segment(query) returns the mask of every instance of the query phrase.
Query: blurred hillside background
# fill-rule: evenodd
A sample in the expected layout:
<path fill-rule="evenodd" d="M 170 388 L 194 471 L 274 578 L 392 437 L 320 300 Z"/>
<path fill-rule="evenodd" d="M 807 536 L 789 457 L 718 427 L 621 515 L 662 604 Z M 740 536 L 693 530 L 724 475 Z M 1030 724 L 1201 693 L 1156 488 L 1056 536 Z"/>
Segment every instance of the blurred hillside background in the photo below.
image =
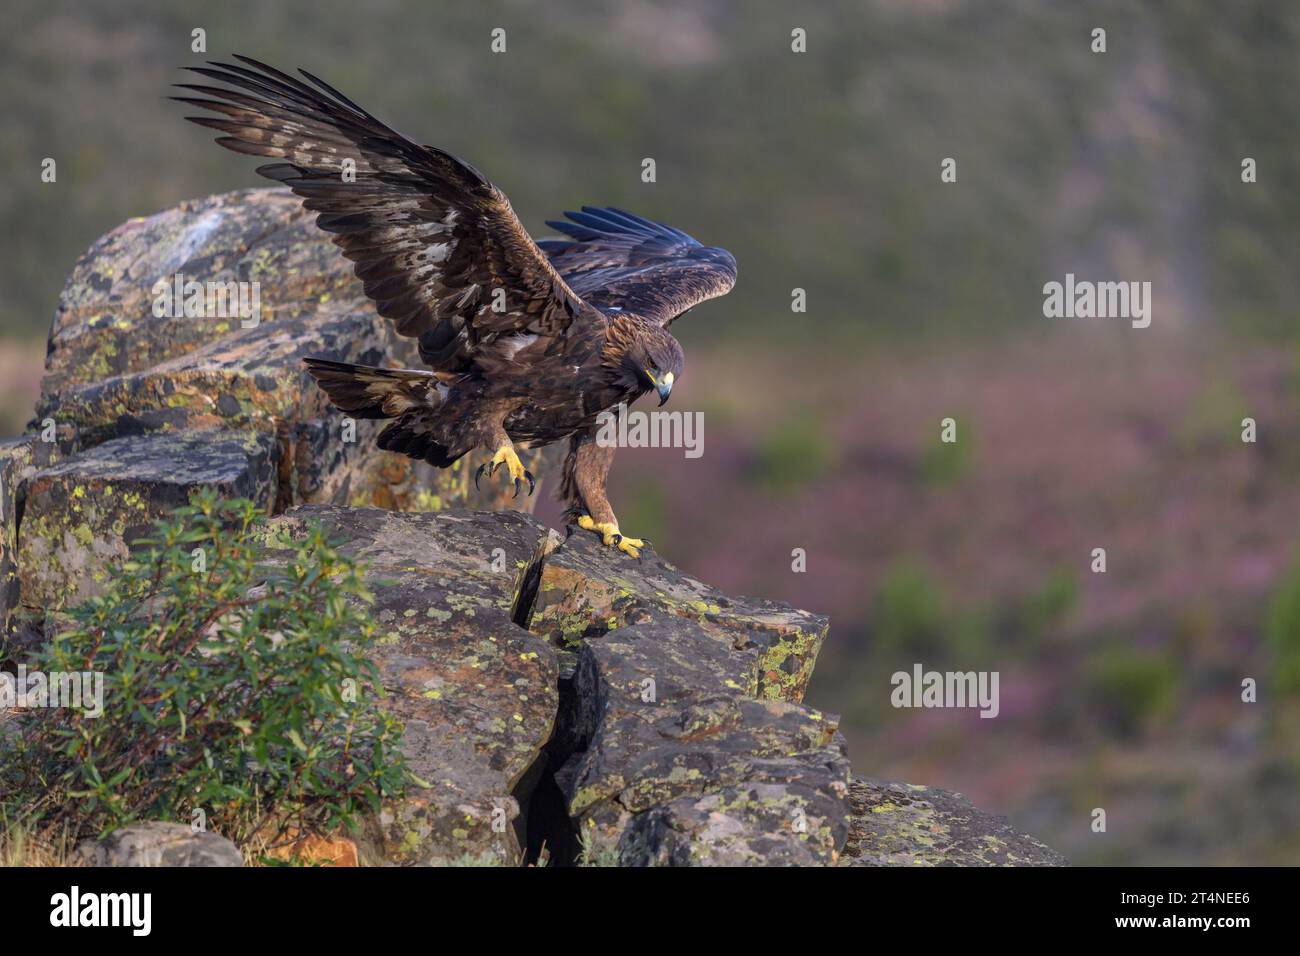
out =
<path fill-rule="evenodd" d="M 534 236 L 563 209 L 612 203 L 667 222 L 735 253 L 741 278 L 730 297 L 701 307 L 675 327 L 689 358 L 672 405 L 706 413 L 703 458 L 668 450 L 621 451 L 611 496 L 629 533 L 651 537 L 668 559 L 727 591 L 775 597 L 832 615 L 832 629 L 808 701 L 841 715 L 859 773 L 957 789 L 1083 863 L 1300 863 L 1300 410 L 1300 189 L 1300 5 L 1289 2 L 1012 2 L 1008 0 L 885 0 L 825 3 L 625 2 L 191 2 L 7 0 L 0 32 L 1 146 L 9 186 L 0 196 L 0 411 L 7 434 L 22 429 L 37 391 L 45 335 L 63 279 L 90 242 L 122 221 L 191 197 L 264 183 L 163 97 L 191 63 L 190 30 L 205 28 L 210 59 L 238 52 L 317 73 L 399 129 L 469 159 L 505 190 Z M 891 709 L 889 675 L 914 665 L 1000 671 L 1002 715 Z M 1042 287 L 1069 271 L 1085 279 L 1153 282 L 1153 322 L 1044 319 Z M 489 53 L 491 28 L 507 29 L 508 53 Z M 958 420 L 958 444 L 938 441 L 942 418 Z M 1108 549 L 1108 573 L 1089 572 L 1092 548 Z M 1258 420 L 1259 443 L 1241 443 L 1241 418 Z M 1108 833 L 1090 833 L 1092 807 L 1107 809 Z M 45 156 L 58 158 L 58 183 L 39 182 Z M 1259 704 L 1239 700 L 1244 677 L 1259 681 Z M 791 28 L 807 29 L 808 53 L 790 52 Z M 939 183 L 942 158 L 957 159 L 957 183 Z M 1107 53 L 1090 52 L 1092 28 L 1107 29 Z M 1241 183 L 1241 160 L 1257 160 L 1258 183 Z M 656 158 L 658 183 L 639 181 L 645 156 Z M 791 313 L 793 288 L 807 290 L 808 312 Z M 791 573 L 794 547 L 807 549 L 807 573 Z"/>

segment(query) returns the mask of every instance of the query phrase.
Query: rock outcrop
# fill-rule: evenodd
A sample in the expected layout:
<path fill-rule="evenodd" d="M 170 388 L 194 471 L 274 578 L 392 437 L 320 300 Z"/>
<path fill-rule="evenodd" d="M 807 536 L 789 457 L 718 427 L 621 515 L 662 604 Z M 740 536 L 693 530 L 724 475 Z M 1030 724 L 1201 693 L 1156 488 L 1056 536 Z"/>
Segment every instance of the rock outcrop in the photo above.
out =
<path fill-rule="evenodd" d="M 1005 819 L 992 816 L 973 807 L 962 795 L 926 787 L 855 778 L 849 793 L 852 825 L 841 863 L 854 866 L 924 865 L 975 866 L 1064 866 L 1069 861 L 1037 840 L 1015 830 Z"/>
<path fill-rule="evenodd" d="M 649 550 L 639 562 L 610 562 L 607 550 L 592 536 L 578 536 L 562 551 L 550 557 L 541 571 L 531 627 L 561 648 L 576 647 L 615 628 L 657 620 L 679 618 L 696 621 L 704 631 L 733 646 L 747 658 L 748 668 L 732 677 L 751 696 L 798 701 L 805 693 L 815 659 L 829 627 L 827 618 L 781 604 L 746 598 L 732 598 L 677 571 Z"/>
<path fill-rule="evenodd" d="M 92 595 L 144 529 L 202 485 L 258 501 L 272 514 L 263 543 L 269 563 L 314 523 L 365 563 L 380 637 L 373 651 L 412 771 L 425 783 L 387 801 L 335 859 L 377 864 L 435 864 L 794 865 L 898 863 L 1060 863 L 1052 851 L 941 791 L 854 781 L 837 718 L 802 702 L 829 621 L 776 602 L 730 597 L 674 568 L 647 546 L 638 562 L 582 533 L 566 536 L 515 510 L 499 485 L 476 492 L 464 467 L 440 472 L 373 449 L 374 423 L 344 421 L 300 370 L 300 358 L 315 353 L 368 364 L 413 360 L 410 342 L 396 338 L 364 299 L 348 265 L 289 195 L 267 189 L 213 197 L 126 224 L 97 242 L 75 267 L 54 319 L 43 391 L 31 434 L 0 444 L 0 614 L 6 659 L 21 660 L 70 606 Z M 235 863 L 230 849 L 158 822 L 85 848 L 91 863 Z M 256 317 L 169 318 L 154 307 L 179 274 L 183 280 L 258 283 L 261 311 Z M 525 463 L 542 480 L 554 475 L 555 452 L 530 453 Z"/>
<path fill-rule="evenodd" d="M 526 838 L 521 806 L 535 780 L 528 776 L 551 736 L 558 708 L 557 660 L 553 646 L 515 623 L 514 606 L 523 584 L 548 543 L 549 531 L 524 514 L 454 511 L 435 514 L 410 514 L 326 506 L 302 506 L 270 521 L 268 547 L 270 554 L 317 522 L 350 553 L 367 562 L 367 582 L 376 597 L 372 612 L 380 633 L 374 654 L 388 695 L 385 705 L 404 722 L 403 744 L 410 769 L 428 784 L 385 806 L 361 849 L 368 860 L 442 865 L 463 860 L 513 865 L 522 859 Z"/>
<path fill-rule="evenodd" d="M 836 734 L 837 719 L 792 700 L 755 698 L 747 685 L 754 656 L 692 622 L 662 618 L 656 622 L 633 625 L 584 642 L 569 692 L 573 705 L 556 741 L 568 756 L 555 775 L 585 848 L 625 865 L 828 864 L 834 862 L 847 834 L 848 759 Z"/>
<path fill-rule="evenodd" d="M 350 420 L 332 410 L 301 364 L 302 357 L 318 354 L 363 364 L 416 363 L 413 340 L 398 337 L 365 298 L 349 264 L 288 191 L 265 188 L 187 202 L 150 217 L 127 222 L 96 242 L 75 266 L 57 307 L 49 341 L 46 372 L 31 436 L 0 446 L 0 515 L 16 515 L 20 477 L 27 482 L 32 510 L 24 513 L 25 540 L 16 540 L 18 522 L 8 523 L 0 567 L 6 586 L 0 593 L 0 621 L 11 634 L 20 608 L 37 609 L 95 593 L 107 564 L 123 551 L 131 533 L 183 498 L 187 482 L 211 469 L 233 490 L 250 491 L 278 512 L 301 503 L 328 503 L 414 510 L 531 508 L 531 499 L 512 500 L 501 482 L 474 487 L 466 460 L 445 472 L 373 449 L 378 423 Z M 558 449 L 523 453 L 526 466 L 541 478 L 553 473 Z M 58 508 L 63 495 L 80 495 L 81 508 Z M 185 283 L 211 284 L 197 298 Z M 24 560 L 13 559 L 25 546 L 32 553 Z"/>
<path fill-rule="evenodd" d="M 150 821 L 126 826 L 100 840 L 82 841 L 73 853 L 70 862 L 78 866 L 157 867 L 243 867 L 243 858 L 238 848 L 228 840 L 213 833 L 192 830 L 190 825 Z"/>

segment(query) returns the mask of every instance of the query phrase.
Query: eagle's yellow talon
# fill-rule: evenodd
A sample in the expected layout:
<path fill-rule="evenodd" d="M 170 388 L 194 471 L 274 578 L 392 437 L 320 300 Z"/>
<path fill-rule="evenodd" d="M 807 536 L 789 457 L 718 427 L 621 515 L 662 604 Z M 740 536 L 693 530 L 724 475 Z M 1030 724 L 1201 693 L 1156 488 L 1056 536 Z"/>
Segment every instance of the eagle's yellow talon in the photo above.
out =
<path fill-rule="evenodd" d="M 637 547 L 643 544 L 642 539 L 628 538 L 621 535 L 614 535 L 616 546 L 622 551 L 635 558 L 640 558 L 640 553 Z"/>
<path fill-rule="evenodd" d="M 623 535 L 615 522 L 600 523 L 595 521 L 588 515 L 580 515 L 577 520 L 578 525 L 582 530 L 592 531 L 601 535 L 603 544 L 607 546 L 617 546 L 619 550 L 633 557 L 639 558 L 640 554 L 638 549 L 646 544 L 642 539 L 628 537 Z"/>
<path fill-rule="evenodd" d="M 496 468 L 502 464 L 506 465 L 510 477 L 515 480 L 523 480 L 526 475 L 526 471 L 512 445 L 504 445 L 496 451 L 490 463 L 492 472 L 495 472 Z"/>
<path fill-rule="evenodd" d="M 512 445 L 508 444 L 498 449 L 490 461 L 480 466 L 475 476 L 475 486 L 478 487 L 480 477 L 485 471 L 490 477 L 494 474 L 498 467 L 504 464 L 515 487 L 515 498 L 519 493 L 522 482 L 527 481 L 529 496 L 533 493 L 535 486 L 534 477 L 524 467 Z"/>

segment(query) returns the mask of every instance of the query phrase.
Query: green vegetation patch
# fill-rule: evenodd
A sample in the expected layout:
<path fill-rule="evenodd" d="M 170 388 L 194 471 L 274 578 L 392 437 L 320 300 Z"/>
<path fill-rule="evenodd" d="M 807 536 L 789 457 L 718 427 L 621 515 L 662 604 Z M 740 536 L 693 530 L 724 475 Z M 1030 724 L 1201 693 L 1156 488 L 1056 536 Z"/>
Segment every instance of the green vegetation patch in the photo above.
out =
<path fill-rule="evenodd" d="M 152 536 L 112 574 L 105 594 L 79 606 L 28 669 L 48 675 L 92 673 L 103 690 L 81 706 L 27 708 L 0 767 L 0 818 L 38 833 L 90 836 L 139 820 L 203 821 L 239 844 L 255 836 L 269 845 L 293 829 L 329 833 L 402 791 L 409 776 L 399 750 L 400 727 L 376 705 L 382 692 L 376 668 L 364 655 L 375 635 L 364 609 L 370 601 L 357 564 L 313 529 L 276 555 L 270 567 L 257 539 L 258 508 L 246 499 L 223 501 L 207 490 L 154 526 Z"/>

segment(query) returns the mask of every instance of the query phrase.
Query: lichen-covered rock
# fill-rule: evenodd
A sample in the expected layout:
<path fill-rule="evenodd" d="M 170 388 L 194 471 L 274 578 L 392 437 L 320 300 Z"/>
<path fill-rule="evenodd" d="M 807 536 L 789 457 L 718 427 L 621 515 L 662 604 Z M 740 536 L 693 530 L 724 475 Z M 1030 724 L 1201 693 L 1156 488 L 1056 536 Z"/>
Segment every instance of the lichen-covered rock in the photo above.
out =
<path fill-rule="evenodd" d="M 20 607 L 20 590 L 18 574 L 18 517 L 20 498 L 19 488 L 40 470 L 54 463 L 59 455 L 58 444 L 46 442 L 35 434 L 21 438 L 0 441 L 0 656 L 14 639 Z"/>
<path fill-rule="evenodd" d="M 387 803 L 362 846 L 369 859 L 393 863 L 518 862 L 526 839 L 519 808 L 547 759 L 565 801 L 565 812 L 592 852 L 614 852 L 624 864 L 832 863 L 847 834 L 847 763 L 833 717 L 790 701 L 758 698 L 757 649 L 735 639 L 742 630 L 724 625 L 719 611 L 707 626 L 679 615 L 656 595 L 687 592 L 679 574 L 662 564 L 644 605 L 661 619 L 582 639 L 566 706 L 558 699 L 557 647 L 514 623 L 527 618 L 547 566 L 571 546 L 524 515 L 455 511 L 427 516 L 307 505 L 272 520 L 266 534 L 268 553 L 290 544 L 315 522 L 367 565 L 380 637 L 373 652 L 389 695 L 384 705 L 404 722 L 404 749 L 416 775 L 431 785 Z M 619 576 L 632 560 L 603 549 L 588 560 Z M 558 713 L 563 724 L 552 740 Z"/>
<path fill-rule="evenodd" d="M 858 866 L 919 865 L 1000 866 L 1067 866 L 1069 861 L 1039 841 L 1015 830 L 1005 819 L 984 813 L 970 804 L 962 795 L 926 787 L 854 778 L 849 792 L 852 811 L 850 834 L 840 864 Z"/>
<path fill-rule="evenodd" d="M 430 787 L 412 787 L 403 799 L 387 801 L 365 848 L 371 860 L 403 864 L 443 864 L 466 860 L 517 865 L 525 838 L 517 789 L 550 738 L 558 704 L 556 655 L 552 646 L 515 624 L 511 617 L 520 587 L 547 545 L 548 530 L 525 515 L 459 511 L 441 514 L 401 514 L 375 510 L 306 506 L 270 522 L 267 547 L 287 544 L 316 522 L 347 551 L 366 562 L 368 584 L 376 599 L 371 611 L 380 634 L 373 653 L 388 695 L 383 705 L 404 723 L 403 746 L 411 770 Z"/>
<path fill-rule="evenodd" d="M 555 776 L 589 854 L 615 848 L 622 865 L 830 864 L 847 835 L 848 762 L 836 733 L 838 718 L 789 701 L 754 699 L 750 694 L 751 659 L 695 623 L 670 614 L 658 622 L 624 627 L 582 645 L 572 687 L 573 702 L 561 740 L 572 755 Z"/>
<path fill-rule="evenodd" d="M 833 864 L 845 830 L 839 801 L 822 791 L 789 784 L 750 783 L 720 787 L 707 793 L 674 799 L 630 819 L 618 843 L 619 863 L 626 866 L 819 866 Z M 812 835 L 804 836 L 801 829 L 806 826 Z"/>
<path fill-rule="evenodd" d="M 102 867 L 240 867 L 244 865 L 240 851 L 232 842 L 216 834 L 202 831 L 195 832 L 186 824 L 151 821 L 128 825 L 97 841 L 84 841 L 76 848 L 73 861 L 76 865 Z"/>
<path fill-rule="evenodd" d="M 200 282 L 257 282 L 262 323 L 314 313 L 318 304 L 337 296 L 354 299 L 361 293 L 347 263 L 288 190 L 256 189 L 186 201 L 152 216 L 130 220 L 96 241 L 74 266 L 56 308 L 42 393 L 46 401 L 75 388 L 142 371 L 230 336 L 242 324 L 239 315 L 180 318 L 155 315 L 156 285 L 161 279 L 170 288 L 176 275 Z"/>
<path fill-rule="evenodd" d="M 82 469 L 111 485 L 118 462 L 133 463 L 132 491 L 141 502 L 172 503 L 177 487 L 226 480 L 173 479 L 159 450 L 181 434 L 183 466 L 206 445 L 228 450 L 232 442 L 259 447 L 245 477 L 232 485 L 277 512 L 306 501 L 428 511 L 469 504 L 489 509 L 531 509 L 535 498 L 514 498 L 503 482 L 486 481 L 477 490 L 470 477 L 477 463 L 464 460 L 443 471 L 375 448 L 380 422 L 352 420 L 334 410 L 301 366 L 305 355 L 324 355 L 358 363 L 418 362 L 413 341 L 398 336 L 364 296 L 350 264 L 285 189 L 250 190 L 186 202 L 147 218 L 131 220 L 97 241 L 76 265 L 62 293 L 54 321 L 36 423 L 43 437 L 55 430 L 56 444 L 31 434 L 0 449 L 0 514 L 6 517 L 0 552 L 0 629 L 12 635 L 18 615 L 37 620 L 46 609 L 94 593 L 104 562 L 126 554 L 128 540 L 117 536 L 159 513 L 125 498 L 109 503 L 59 496 Z M 259 313 L 183 317 L 155 310 L 157 299 L 177 279 L 201 282 L 257 284 Z M 527 467 L 544 480 L 559 449 L 521 451 Z M 17 570 L 18 537 L 25 539 L 34 566 Z M 65 472 L 35 474 L 53 463 L 52 450 L 67 460 Z"/>
<path fill-rule="evenodd" d="M 349 420 L 332 408 L 302 367 L 301 358 L 315 354 L 362 364 L 418 364 L 414 340 L 399 337 L 365 297 L 350 264 L 288 190 L 262 188 L 189 201 L 149 217 L 129 221 L 96 242 L 75 266 L 56 309 L 38 415 L 77 429 L 81 447 L 153 430 L 248 429 L 272 432 L 283 445 L 276 498 L 282 508 L 305 502 L 345 503 L 411 510 L 436 510 L 455 505 L 530 510 L 534 499 L 512 499 L 502 483 L 485 482 L 480 491 L 467 479 L 472 466 L 443 471 L 376 449 L 373 441 L 382 423 Z M 215 314 L 185 317 L 154 308 L 178 283 L 240 283 L 251 307 L 255 288 L 258 311 L 244 316 L 228 303 Z M 552 472 L 559 449 L 520 451 L 526 466 L 541 479 Z"/>
<path fill-rule="evenodd" d="M 20 596 L 23 605 L 50 610 L 68 607 L 100 592 L 111 565 L 129 555 L 131 542 L 149 533 L 152 523 L 188 501 L 192 492 L 201 487 L 215 488 L 223 497 L 248 497 L 268 508 L 272 503 L 280 447 L 273 437 L 259 432 L 159 433 L 110 441 L 59 462 L 26 478 L 24 514 L 17 534 Z"/>
<path fill-rule="evenodd" d="M 734 677 L 751 696 L 792 701 L 802 700 L 829 623 L 827 618 L 777 602 L 746 598 L 732 598 L 676 569 L 647 546 L 638 562 L 604 547 L 594 534 L 574 533 L 544 563 L 529 628 L 560 646 L 570 646 L 630 625 L 676 617 L 698 622 L 704 630 L 749 657 L 749 670 Z"/>

